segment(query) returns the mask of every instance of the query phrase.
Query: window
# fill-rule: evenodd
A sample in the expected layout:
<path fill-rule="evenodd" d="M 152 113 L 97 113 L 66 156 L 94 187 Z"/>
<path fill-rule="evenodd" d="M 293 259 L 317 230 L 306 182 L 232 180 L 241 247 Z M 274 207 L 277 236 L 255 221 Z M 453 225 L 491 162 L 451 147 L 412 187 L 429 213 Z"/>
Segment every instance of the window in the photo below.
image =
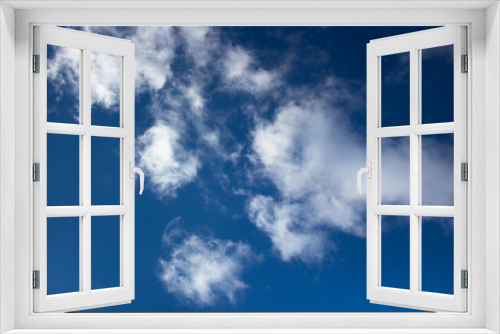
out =
<path fill-rule="evenodd" d="M 134 45 L 128 41 L 60 28 L 36 27 L 34 53 L 40 58 L 35 60 L 35 117 L 34 155 L 36 180 L 34 187 L 35 223 L 34 237 L 35 247 L 34 270 L 35 282 L 38 286 L 34 291 L 34 312 L 68 311 L 130 302 L 134 297 L 134 141 Z M 102 123 L 102 119 L 92 107 L 91 100 L 103 89 L 92 84 L 92 76 L 102 75 L 114 75 L 114 93 L 108 97 L 117 109 L 115 120 Z M 95 277 L 103 269 L 95 266 L 99 258 L 109 254 L 109 249 L 103 254 L 97 254 L 99 237 L 103 232 L 110 235 L 100 242 L 111 243 L 114 238 L 115 256 L 108 265 L 116 267 L 115 280 L 106 284 L 97 284 Z M 91 174 L 99 162 L 99 154 L 116 154 L 115 163 L 110 174 L 115 175 L 114 180 L 97 179 L 97 174 Z M 49 57 L 57 47 L 72 55 L 73 64 L 61 64 Z M 51 95 L 55 89 L 66 89 L 64 97 L 67 101 L 47 105 L 47 94 Z M 59 66 L 74 66 L 78 75 L 73 78 L 61 76 Z M 108 68 L 92 68 L 92 57 L 107 57 Z M 95 188 L 102 185 L 100 192 L 108 191 L 101 197 Z M 47 113 L 47 108 L 60 109 L 51 113 Z M 56 87 L 57 82 L 64 83 L 65 87 Z M 72 267 L 70 275 L 64 268 Z M 48 145 L 52 154 L 47 157 Z M 104 111 L 109 118 L 113 113 Z M 48 280 L 48 270 L 53 281 Z"/>
<path fill-rule="evenodd" d="M 238 328 L 242 327 L 291 328 L 362 328 L 369 332 L 374 328 L 419 328 L 421 332 L 428 332 L 430 328 L 465 328 L 471 332 L 498 331 L 495 290 L 498 285 L 497 265 L 498 235 L 494 220 L 498 195 L 495 159 L 498 158 L 497 143 L 496 93 L 498 88 L 497 68 L 498 56 L 494 51 L 498 47 L 497 34 L 497 4 L 490 2 L 436 2 L 432 5 L 447 9 L 423 8 L 430 4 L 401 2 L 402 9 L 384 10 L 378 2 L 369 5 L 378 8 L 349 10 L 324 8 L 320 10 L 288 10 L 284 12 L 273 9 L 263 10 L 179 10 L 175 9 L 135 10 L 53 10 L 39 10 L 41 5 L 55 6 L 42 3 L 33 4 L 10 2 L 17 10 L 8 10 L 9 5 L 2 3 L 2 12 L 17 18 L 7 22 L 16 36 L 16 85 L 2 85 L 2 117 L 4 117 L 4 103 L 15 101 L 16 117 L 0 123 L 3 129 L 10 126 L 16 128 L 15 178 L 16 182 L 15 225 L 2 218 L 2 281 L 15 283 L 15 293 L 2 288 L 2 302 L 15 304 L 15 321 L 3 322 L 7 329 L 18 329 L 91 328 L 166 328 Z M 77 314 L 33 314 L 31 279 L 32 232 L 31 191 L 31 163 L 30 116 L 32 112 L 30 97 L 31 84 L 28 65 L 30 61 L 30 23 L 83 25 L 87 24 L 134 25 L 139 23 L 169 24 L 181 22 L 208 24 L 291 24 L 307 24 L 312 21 L 322 24 L 376 24 L 397 25 L 402 23 L 435 25 L 463 23 L 469 26 L 469 65 L 475 75 L 468 75 L 469 94 L 467 103 L 471 111 L 468 115 L 470 180 L 468 184 L 469 208 L 467 214 L 469 218 L 467 243 L 475 246 L 468 248 L 467 260 L 470 278 L 466 313 L 440 314 L 387 315 L 343 314 L 282 314 L 274 316 L 254 315 L 189 315 L 177 314 L 157 316 L 150 314 L 107 315 Z M 4 71 L 6 64 L 14 68 L 13 36 L 10 41 L 4 38 L 8 31 L 2 28 L 2 82 L 7 79 Z M 9 152 L 9 145 L 2 141 L 2 156 L 14 157 L 14 148 Z M 3 182 L 7 179 L 5 165 L 9 161 L 3 158 L 0 173 Z M 14 314 L 4 308 L 0 309 L 3 319 L 14 319 Z M 3 218 L 9 208 L 5 204 L 6 195 L 1 200 Z M 484 168 L 491 177 L 485 183 Z M 12 55 L 12 62 L 5 57 L 5 53 Z M 26 12 L 22 7 L 34 9 Z M 492 293 L 485 294 L 485 287 Z M 98 6 L 110 6 L 104 2 Z M 71 5 L 62 2 L 61 7 Z M 2 195 L 7 190 L 2 186 Z M 15 264 L 11 259 L 15 253 Z M 6 20 L 0 20 L 5 26 Z"/>
<path fill-rule="evenodd" d="M 446 27 L 372 41 L 367 48 L 368 73 L 367 84 L 367 160 L 372 169 L 367 184 L 367 266 L 367 297 L 373 302 L 395 305 L 410 305 L 416 308 L 436 310 L 465 311 L 467 294 L 461 283 L 463 270 L 467 270 L 466 252 L 466 208 L 467 184 L 461 177 L 462 163 L 467 163 L 466 132 L 466 75 L 462 65 L 462 57 L 467 55 L 465 27 Z M 423 269 L 428 258 L 422 257 L 431 245 L 426 240 L 425 228 L 432 223 L 432 217 L 452 217 L 452 223 L 434 219 L 435 224 L 451 224 L 453 232 L 453 273 L 451 294 L 438 294 L 428 290 L 423 283 Z M 395 264 L 402 271 L 409 271 L 409 284 L 402 288 L 384 284 L 387 279 L 384 266 L 384 226 L 396 223 L 394 218 L 400 216 L 410 217 L 405 222 L 409 231 L 409 242 L 403 248 L 409 249 L 410 257 L 409 267 L 400 262 Z M 396 73 L 410 73 L 405 79 L 397 79 L 398 85 L 403 87 L 401 93 L 408 96 L 408 104 L 390 105 L 393 96 L 384 92 L 389 89 L 387 77 L 391 65 L 387 58 L 397 56 L 392 60 L 398 68 Z M 387 196 L 388 186 L 395 185 L 391 181 L 401 168 L 408 168 L 406 176 L 398 180 L 395 186 L 402 188 L 398 192 L 405 194 L 394 199 Z M 407 164 L 395 164 L 391 156 L 391 142 L 404 150 Z M 443 178 L 453 174 L 448 189 L 433 189 L 429 179 L 436 181 L 434 173 Z M 432 76 L 427 67 L 432 65 L 432 57 L 445 59 L 441 64 L 440 77 Z M 431 85 L 449 85 L 451 92 L 443 96 L 432 96 L 432 89 L 442 91 Z M 439 164 L 435 162 L 442 155 L 450 156 L 453 162 Z M 403 120 L 398 119 L 390 113 L 404 114 Z M 424 277 L 431 280 L 436 279 L 431 273 Z M 435 154 L 430 154 L 428 150 L 440 150 Z M 434 275 L 439 275 L 439 271 L 435 270 Z M 434 147 L 429 147 L 429 143 L 434 143 Z M 446 71 L 447 62 L 450 70 Z M 427 167 L 434 162 L 435 166 Z"/>

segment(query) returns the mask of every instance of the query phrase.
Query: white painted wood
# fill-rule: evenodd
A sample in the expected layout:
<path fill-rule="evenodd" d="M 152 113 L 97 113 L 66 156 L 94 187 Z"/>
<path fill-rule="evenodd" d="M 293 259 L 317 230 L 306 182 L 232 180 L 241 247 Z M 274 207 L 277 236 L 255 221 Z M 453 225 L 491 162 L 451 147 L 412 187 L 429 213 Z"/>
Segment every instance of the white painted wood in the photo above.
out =
<path fill-rule="evenodd" d="M 41 163 L 41 181 L 34 186 L 34 230 L 35 256 L 33 269 L 40 270 L 41 282 L 39 289 L 34 290 L 34 312 L 45 312 L 78 310 L 98 307 L 111 304 L 128 303 L 134 298 L 134 181 L 123 177 L 123 171 L 128 165 L 129 159 L 133 161 L 135 152 L 133 135 L 134 131 L 134 46 L 130 41 L 91 34 L 68 29 L 39 26 L 35 28 L 34 52 L 40 55 L 40 73 L 34 76 L 34 89 L 35 93 L 34 110 L 35 119 L 34 132 L 34 160 Z M 80 124 L 46 123 L 47 105 L 46 90 L 47 80 L 47 45 L 56 45 L 81 49 L 80 74 Z M 47 217 L 73 217 L 80 217 L 80 292 L 55 295 L 47 295 L 47 238 L 46 223 Z M 78 135 L 80 139 L 80 206 L 47 207 L 46 198 L 47 184 L 46 171 L 47 133 Z M 122 124 L 119 128 L 92 126 L 91 115 L 91 54 L 95 51 L 118 55 L 123 59 L 122 74 L 121 114 Z M 108 215 L 121 215 L 120 242 L 121 246 L 120 267 L 120 286 L 112 289 L 92 290 L 91 257 L 91 232 L 92 216 L 105 216 Z M 97 136 L 121 138 L 120 176 L 120 196 L 123 204 L 115 206 L 92 206 L 91 189 L 91 138 Z"/>
<path fill-rule="evenodd" d="M 47 217 L 82 217 L 88 214 L 95 216 L 104 216 L 123 215 L 130 212 L 131 208 L 121 205 L 115 206 L 54 206 L 50 206 L 46 208 Z"/>
<path fill-rule="evenodd" d="M 95 136 L 117 138 L 123 138 L 127 136 L 131 133 L 128 129 L 122 128 L 118 128 L 98 126 L 71 124 L 57 123 L 47 122 L 47 133 L 63 134 L 74 135 L 83 135 L 90 134 L 91 136 Z"/>
<path fill-rule="evenodd" d="M 486 112 L 487 117 L 485 149 L 488 153 L 486 157 L 486 166 L 485 175 L 487 175 L 485 208 L 490 214 L 487 219 L 491 224 L 487 224 L 486 239 L 486 254 L 500 254 L 500 244 L 495 238 L 500 235 L 500 197 L 500 176 L 498 172 L 500 164 L 500 133 L 499 129 L 500 119 L 500 97 L 498 93 L 500 89 L 500 38 L 500 1 L 487 9 L 486 26 L 491 34 L 485 39 L 487 52 L 486 63 L 487 71 L 489 75 L 486 80 L 486 101 L 487 105 Z M 493 257 L 486 257 L 486 293 L 485 301 L 488 305 L 486 312 L 486 328 L 500 333 L 500 259 Z"/>
<path fill-rule="evenodd" d="M 5 2 L 17 9 L 59 9 L 63 8 L 76 9 L 88 8 L 93 9 L 97 8 L 102 9 L 151 9 L 155 10 L 162 9 L 218 9 L 222 8 L 247 9 L 259 8 L 268 9 L 356 9 L 363 9 L 367 8 L 374 9 L 430 9 L 484 9 L 495 2 L 491 0 L 487 1 L 482 0 L 456 1 L 437 0 L 433 1 L 429 0 L 419 1 L 400 1 L 396 6 L 393 1 L 341 0 L 313 0 L 309 1 L 269 0 L 210 1 L 190 0 L 181 1 L 177 0 L 156 1 L 148 0 L 101 0 L 97 2 L 90 0 L 74 0 L 61 3 L 56 0 L 49 1 L 25 0 L 6 0 Z"/>
<path fill-rule="evenodd" d="M 415 124 L 408 126 L 386 127 L 380 127 L 373 130 L 373 135 L 380 138 L 387 137 L 408 136 L 412 133 L 418 135 L 435 134 L 439 134 L 454 133 L 454 123 L 436 123 L 434 124 Z"/>
<path fill-rule="evenodd" d="M 460 162 L 467 162 L 467 134 L 466 130 L 467 88 L 467 75 L 461 73 L 461 54 L 467 54 L 466 28 L 458 26 L 439 28 L 371 41 L 367 47 L 367 161 L 371 161 L 374 167 L 374 177 L 367 180 L 367 296 L 371 302 L 402 306 L 410 308 L 433 310 L 467 312 L 467 289 L 461 289 L 460 271 L 467 268 L 467 182 L 462 182 L 460 176 Z M 449 296 L 421 292 L 421 216 L 454 217 L 454 296 Z M 420 49 L 454 44 L 454 122 L 428 125 L 421 125 L 421 70 Z M 454 207 L 443 207 L 421 206 L 421 134 L 454 133 Z M 381 56 L 410 51 L 410 126 L 381 128 L 380 82 L 381 72 L 380 60 Z M 410 222 L 410 290 L 390 289 L 381 286 L 381 249 L 380 220 L 382 214 L 397 215 L 409 215 Z M 380 205 L 381 187 L 380 155 L 381 151 L 380 138 L 405 135 L 410 137 L 410 206 L 392 206 Z"/>
<path fill-rule="evenodd" d="M 0 132 L 0 259 L 0 333 L 15 328 L 14 310 L 15 294 L 14 288 L 15 284 L 15 260 L 13 256 L 15 252 L 14 237 L 15 208 L 14 195 L 16 190 L 15 177 L 16 172 L 15 165 L 15 134 L 14 129 L 15 111 L 15 81 L 14 77 L 15 63 L 15 11 L 10 6 L 0 2 Z"/>
<path fill-rule="evenodd" d="M 413 211 L 410 215 L 410 271 L 410 290 L 412 294 L 417 293 L 420 280 L 420 273 L 419 266 L 420 260 L 419 247 L 420 243 L 419 234 L 419 228 L 420 218 Z M 419 68 L 419 50 L 413 47 L 410 52 L 410 127 L 414 128 L 419 125 L 420 93 Z M 410 206 L 413 208 L 418 205 L 420 177 L 420 148 L 419 143 L 420 137 L 414 132 L 409 133 L 410 145 L 410 150 L 409 154 L 410 166 L 410 195 Z M 379 108 L 379 113 L 382 114 L 383 110 Z"/>
<path fill-rule="evenodd" d="M 494 332 L 481 328 L 459 329 L 403 329 L 399 328 L 355 329 L 333 329 L 303 328 L 299 329 L 295 328 L 287 329 L 263 328 L 256 328 L 251 331 L 252 334 L 301 334 L 305 333 L 318 334 L 494 334 Z M 109 330 L 97 329 L 88 330 L 83 333 L 102 334 L 205 334 L 218 334 L 251 333 L 247 330 L 239 330 L 222 328 L 198 329 L 165 329 L 113 329 Z M 74 329 L 52 329 L 48 330 L 40 329 L 18 329 L 7 333 L 10 334 L 83 334 L 82 330 Z"/>
<path fill-rule="evenodd" d="M 85 127 L 91 127 L 91 51 L 87 44 L 84 48 L 80 45 L 82 52 L 82 57 L 80 63 L 81 72 L 80 77 L 80 97 L 81 95 L 80 123 Z M 83 224 L 82 228 L 83 234 L 81 238 L 82 244 L 80 245 L 82 253 L 82 260 L 80 276 L 82 280 L 81 284 L 84 296 L 89 294 L 91 289 L 91 279 L 92 275 L 91 270 L 91 217 L 88 213 L 81 218 Z M 80 164 L 80 168 L 83 172 L 81 182 L 83 186 L 82 194 L 83 192 L 82 207 L 91 207 L 91 135 L 87 132 L 80 137 L 83 143 Z M 76 296 L 71 294 L 69 299 L 64 299 L 68 304 L 64 304 L 60 299 L 49 296 L 48 295 L 46 309 L 39 312 L 50 311 L 68 311 L 76 307 L 81 307 Z M 76 39 L 77 36 L 68 36 L 64 33 L 61 39 Z M 46 34 L 50 35 L 53 31 L 49 30 Z M 84 303 L 92 304 L 84 299 Z M 52 301 L 52 305 L 48 304 Z"/>
<path fill-rule="evenodd" d="M 485 57 L 490 57 L 494 63 L 500 60 L 493 54 L 485 53 L 484 40 L 491 32 L 485 30 L 485 16 L 482 10 L 450 10 L 466 2 L 449 0 L 445 10 L 403 10 L 395 8 L 397 2 L 392 2 L 391 10 L 371 9 L 378 6 L 379 1 L 372 1 L 369 8 L 355 10 L 327 9 L 323 7 L 319 10 L 267 9 L 252 8 L 247 10 L 214 9 L 209 12 L 196 6 L 188 10 L 126 10 L 120 9 L 111 11 L 93 10 L 79 10 L 18 11 L 16 18 L 16 163 L 16 234 L 9 237 L 16 239 L 16 333 L 74 333 L 78 332 L 99 333 L 268 333 L 458 333 L 492 333 L 484 328 L 484 316 L 489 298 L 485 304 L 484 274 L 485 264 L 498 261 L 497 254 L 486 253 L 484 244 L 485 226 L 490 220 L 484 211 L 485 159 L 485 77 L 493 77 L 493 73 L 484 69 Z M 465 22 L 474 28 L 470 30 L 473 74 L 469 79 L 471 86 L 469 105 L 475 111 L 469 114 L 470 148 L 474 165 L 469 182 L 471 198 L 469 215 L 474 223 L 469 225 L 470 236 L 469 262 L 472 267 L 471 273 L 469 307 L 468 313 L 432 313 L 378 314 L 356 313 L 228 314 L 32 314 L 32 292 L 29 278 L 33 251 L 31 247 L 32 223 L 31 199 L 32 183 L 26 176 L 30 173 L 32 145 L 30 138 L 32 103 L 30 99 L 32 77 L 26 64 L 30 64 L 31 44 L 30 22 L 52 24 L 61 22 L 70 25 L 207 25 L 346 25 L 377 26 L 398 25 L 435 26 Z M 103 2 L 94 0 L 89 6 L 94 8 Z M 499 90 L 489 86 L 491 96 Z M 47 5 L 47 1 L 37 1 L 39 6 Z M 398 2 L 397 6 L 407 6 L 406 2 Z M 53 8 L 64 5 L 59 1 Z M 470 1 L 473 7 L 479 2 Z M 498 237 L 489 236 L 497 242 Z M 427 8 L 432 5 L 422 5 Z"/>
<path fill-rule="evenodd" d="M 450 206 L 451 207 L 443 206 L 420 206 L 398 205 L 377 205 L 372 207 L 371 211 L 378 215 L 394 215 L 409 216 L 413 214 L 418 216 L 441 217 L 454 217 L 455 208 Z"/>

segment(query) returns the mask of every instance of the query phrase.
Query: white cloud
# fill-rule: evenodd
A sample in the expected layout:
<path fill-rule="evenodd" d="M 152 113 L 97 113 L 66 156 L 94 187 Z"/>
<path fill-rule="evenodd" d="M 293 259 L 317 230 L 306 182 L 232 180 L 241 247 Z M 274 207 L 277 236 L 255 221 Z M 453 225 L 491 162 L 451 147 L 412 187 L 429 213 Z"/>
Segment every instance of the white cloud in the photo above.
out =
<path fill-rule="evenodd" d="M 128 29 L 113 27 L 85 27 L 84 30 L 89 32 L 131 40 L 135 47 L 135 77 L 136 87 L 140 92 L 150 90 L 159 90 L 172 75 L 171 65 L 174 59 L 176 42 L 173 32 L 173 28 L 169 26 L 139 26 Z"/>
<path fill-rule="evenodd" d="M 278 190 L 281 199 L 277 201 L 267 197 L 257 196 L 251 200 L 248 209 L 252 222 L 269 236 L 282 259 L 286 261 L 297 258 L 307 262 L 320 260 L 330 246 L 322 236 L 324 228 L 333 228 L 360 236 L 364 234 L 363 199 L 356 194 L 355 176 L 357 171 L 364 163 L 364 146 L 361 140 L 352 133 L 347 125 L 333 115 L 331 108 L 323 101 L 315 100 L 300 104 L 290 103 L 279 109 L 273 122 L 258 121 L 253 141 L 254 158 L 262 173 L 271 180 Z"/>
<path fill-rule="evenodd" d="M 48 59 L 48 64 L 47 75 L 50 80 L 54 80 L 54 84 L 60 81 L 61 87 L 66 87 L 70 88 L 75 92 L 79 93 L 79 80 L 80 60 L 81 54 L 80 50 L 71 48 L 52 46 L 53 50 L 56 52 L 52 59 Z"/>
<path fill-rule="evenodd" d="M 198 120 L 202 119 L 204 116 L 203 109 L 205 105 L 205 99 L 203 96 L 203 87 L 201 87 L 200 83 L 196 82 L 191 82 L 189 86 L 180 86 L 180 92 L 183 99 L 186 99 L 190 107 L 190 109 L 194 115 Z"/>
<path fill-rule="evenodd" d="M 168 224 L 163 237 L 163 244 L 171 249 L 168 259 L 159 258 L 160 270 L 159 277 L 169 293 L 173 294 L 182 300 L 190 302 L 202 307 L 211 306 L 223 299 L 227 299 L 230 303 L 235 304 L 237 295 L 249 287 L 241 278 L 245 263 L 253 262 L 256 258 L 248 244 L 241 242 L 235 242 L 228 240 L 223 240 L 208 236 L 190 235 L 178 228 L 178 218 Z"/>
<path fill-rule="evenodd" d="M 114 27 L 84 27 L 85 31 L 106 35 L 110 35 L 131 40 L 135 45 L 135 56 L 136 86 L 139 91 L 161 89 L 168 78 L 172 77 L 171 64 L 174 58 L 175 41 L 172 35 L 172 27 L 137 27 L 133 33 L 128 30 L 119 30 Z M 92 51 L 91 64 L 91 89 L 92 103 L 97 104 L 113 112 L 119 112 L 120 78 L 120 57 Z M 57 51 L 53 59 L 49 62 L 48 75 L 58 93 L 61 97 L 69 92 L 78 97 L 79 93 L 80 52 L 75 49 L 60 47 Z"/>
<path fill-rule="evenodd" d="M 364 236 L 366 220 L 364 196 L 359 196 L 356 191 L 356 172 L 366 164 L 364 139 L 353 131 L 343 110 L 335 107 L 335 103 L 325 96 L 314 96 L 296 93 L 301 102 L 290 102 L 277 109 L 275 118 L 270 121 L 257 118 L 252 145 L 254 153 L 251 158 L 258 172 L 253 171 L 250 177 L 254 178 L 256 174 L 271 180 L 277 191 L 277 195 L 272 197 L 256 195 L 249 200 L 247 208 L 250 220 L 271 239 L 274 248 L 282 260 L 287 261 L 298 259 L 305 262 L 320 261 L 335 244 L 323 235 L 329 231 L 341 231 L 358 236 Z M 394 140 L 383 151 L 384 164 L 383 195 L 390 201 L 396 201 L 408 196 L 409 187 L 408 183 L 409 165 L 409 154 L 408 145 Z M 439 171 L 436 176 L 432 176 L 424 185 L 429 187 L 429 201 L 442 199 L 442 195 L 453 198 L 452 189 L 444 187 L 446 176 L 452 169 L 442 168 L 449 165 L 450 157 L 442 153 L 445 148 L 423 151 L 422 156 L 429 164 L 428 170 Z"/>
<path fill-rule="evenodd" d="M 148 91 L 152 101 L 151 106 L 152 114 L 169 126 L 175 129 L 180 135 L 184 137 L 184 129 L 192 125 L 205 144 L 213 150 L 217 155 L 225 160 L 237 161 L 240 145 L 232 145 L 228 150 L 225 146 L 228 134 L 220 124 L 215 125 L 209 118 L 208 112 L 205 107 L 207 99 L 204 95 L 205 86 L 213 74 L 207 75 L 205 66 L 209 64 L 214 57 L 219 56 L 219 52 L 222 47 L 216 29 L 209 27 L 167 27 L 145 26 L 141 27 L 120 28 L 114 27 L 86 27 L 85 31 L 131 40 L 135 45 L 135 65 L 136 95 Z M 99 69 L 92 78 L 93 103 L 98 103 L 107 108 L 118 106 L 113 104 L 119 94 L 119 87 L 115 79 L 117 66 L 109 61 L 114 57 L 103 54 L 97 54 L 92 61 L 93 68 Z M 191 68 L 189 72 L 173 76 L 172 65 L 176 56 L 175 50 L 185 42 L 187 57 L 193 59 L 197 67 Z M 78 69 L 78 64 L 72 64 L 73 68 Z M 64 58 L 68 63 L 72 60 Z"/>
<path fill-rule="evenodd" d="M 120 88 L 121 76 L 120 72 L 121 62 L 119 56 L 102 53 L 92 52 L 91 55 L 91 98 L 93 104 L 98 104 L 105 108 L 110 112 L 119 112 L 120 92 Z"/>
<path fill-rule="evenodd" d="M 177 189 L 190 182 L 196 178 L 197 172 L 201 165 L 196 155 L 192 152 L 186 150 L 180 141 L 180 134 L 172 127 L 160 122 L 158 122 L 138 138 L 139 151 L 138 149 L 139 163 L 140 167 L 144 169 L 147 177 L 154 186 L 156 191 L 161 195 L 175 196 Z"/>
<path fill-rule="evenodd" d="M 172 27 L 158 26 L 147 26 L 145 27 L 138 27 L 134 34 L 129 37 L 135 45 L 136 67 L 136 87 L 147 90 L 152 89 L 161 89 L 172 75 L 171 65 L 174 59 L 176 42 L 172 31 Z"/>
<path fill-rule="evenodd" d="M 51 84 L 51 88 L 54 90 L 56 102 L 64 96 L 72 95 L 75 100 L 75 105 L 71 107 L 70 111 L 74 118 L 78 120 L 79 118 L 79 89 L 80 85 L 79 81 L 80 75 L 80 63 L 81 51 L 77 49 L 54 46 L 50 46 L 55 52 L 53 57 L 47 60 L 47 78 Z M 48 105 L 49 112 L 55 111 L 60 112 L 50 105 Z"/>
<path fill-rule="evenodd" d="M 294 258 L 299 258 L 305 262 L 309 262 L 321 259 L 325 251 L 323 247 L 324 237 L 320 231 L 312 231 L 308 228 L 301 232 L 301 227 L 304 217 L 300 217 L 304 212 L 300 204 L 279 203 L 275 203 L 272 197 L 267 196 L 257 195 L 251 199 L 248 210 L 251 221 L 261 230 L 265 232 L 269 237 L 282 260 L 288 261 Z"/>
<path fill-rule="evenodd" d="M 278 74 L 273 71 L 268 71 L 257 66 L 256 62 L 251 56 L 249 52 L 240 47 L 227 47 L 225 58 L 223 61 L 224 76 L 229 88 L 242 90 L 254 93 L 260 93 L 275 87 L 279 84 Z"/>
<path fill-rule="evenodd" d="M 444 135 L 423 136 L 422 141 L 422 205 L 445 205 L 454 206 L 454 176 L 454 161 L 454 148 L 451 142 L 443 141 L 443 138 L 436 137 L 453 137 L 453 134 L 448 134 Z"/>
<path fill-rule="evenodd" d="M 410 166 L 410 146 L 409 137 L 397 137 L 393 138 L 382 138 L 381 143 L 381 203 L 385 205 L 410 205 L 410 184 L 409 180 Z"/>
<path fill-rule="evenodd" d="M 181 34 L 186 42 L 189 54 L 193 59 L 195 61 L 196 65 L 201 67 L 206 66 L 211 59 L 213 51 L 216 49 L 218 43 L 213 39 L 215 38 L 210 38 L 213 31 L 213 28 L 205 26 L 185 26 L 183 27 L 179 27 L 180 34 Z"/>

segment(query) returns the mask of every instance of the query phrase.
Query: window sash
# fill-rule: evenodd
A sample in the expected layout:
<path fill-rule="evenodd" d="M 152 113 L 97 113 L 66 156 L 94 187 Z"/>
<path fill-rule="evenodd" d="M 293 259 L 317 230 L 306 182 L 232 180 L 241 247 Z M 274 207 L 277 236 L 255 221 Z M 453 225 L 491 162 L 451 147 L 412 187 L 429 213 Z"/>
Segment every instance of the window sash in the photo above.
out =
<path fill-rule="evenodd" d="M 370 302 L 426 310 L 456 311 L 463 312 L 467 311 L 467 289 L 462 289 L 460 271 L 467 268 L 467 182 L 460 181 L 460 162 L 467 162 L 466 114 L 467 102 L 467 75 L 460 73 L 461 54 L 467 54 L 466 41 L 466 28 L 457 26 L 434 29 L 375 40 L 370 42 L 367 47 L 367 161 L 372 163 L 372 178 L 367 180 L 367 296 Z M 420 50 L 454 44 L 454 123 L 421 124 L 419 119 L 421 102 L 420 87 Z M 420 229 L 422 216 L 454 217 L 454 295 L 447 295 L 421 291 L 421 234 Z M 420 205 L 421 160 L 420 155 L 421 146 L 420 135 L 440 133 L 454 133 L 454 207 L 424 206 Z M 380 73 L 381 65 L 381 56 L 400 53 L 410 51 L 410 125 L 397 127 L 381 127 Z M 410 216 L 410 290 L 397 289 L 381 286 L 381 215 L 393 215 Z M 381 186 L 380 181 L 381 171 L 381 137 L 410 136 L 410 205 L 381 205 Z"/>
<path fill-rule="evenodd" d="M 62 28 L 41 26 L 34 29 L 34 54 L 40 54 L 40 73 L 34 74 L 34 161 L 40 163 L 40 181 L 34 183 L 34 270 L 40 270 L 40 288 L 34 290 L 34 312 L 63 311 L 71 311 L 127 303 L 134 299 L 134 180 L 129 177 L 129 163 L 134 161 L 135 148 L 134 127 L 134 46 L 130 41 Z M 73 48 L 81 50 L 80 67 L 80 124 L 47 123 L 47 44 Z M 79 234 L 80 246 L 79 271 L 80 291 L 71 293 L 47 295 L 47 217 L 79 217 L 80 223 Z M 80 139 L 80 175 L 76 174 L 80 181 L 80 206 L 47 206 L 47 133 L 78 135 Z M 90 56 L 92 51 L 116 55 L 121 59 L 120 109 L 121 119 L 119 128 L 96 126 L 91 125 L 90 68 Z M 95 290 L 91 290 L 91 216 L 120 215 L 120 287 Z M 91 204 L 91 136 L 120 138 L 120 205 L 95 206 Z"/>

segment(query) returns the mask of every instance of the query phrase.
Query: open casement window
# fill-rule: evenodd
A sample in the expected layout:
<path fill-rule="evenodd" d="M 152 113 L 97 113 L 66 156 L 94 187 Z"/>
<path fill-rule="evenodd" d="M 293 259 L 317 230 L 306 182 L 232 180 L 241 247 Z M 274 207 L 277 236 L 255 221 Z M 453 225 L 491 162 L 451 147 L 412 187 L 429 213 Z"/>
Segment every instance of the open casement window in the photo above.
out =
<path fill-rule="evenodd" d="M 34 55 L 33 59 L 34 103 L 34 260 L 33 276 L 34 312 L 79 310 L 126 303 L 134 299 L 134 153 L 134 45 L 129 41 L 63 28 L 40 26 L 34 28 Z M 97 240 L 103 243 L 115 242 L 116 256 L 110 266 L 117 268 L 116 283 L 104 287 L 95 284 L 91 270 L 95 261 L 108 254 L 98 253 Z M 115 115 L 116 124 L 93 122 L 94 94 L 99 94 L 99 89 L 105 92 L 114 91 L 106 97 L 115 100 L 114 111 L 104 111 L 105 115 Z M 105 178 L 97 179 L 99 173 L 92 173 L 95 164 L 104 156 L 116 156 L 113 176 L 117 181 L 115 187 L 107 187 Z M 117 199 L 111 205 L 104 205 L 95 199 L 93 188 L 96 184 L 112 192 L 109 196 Z M 63 194 L 54 200 L 48 194 L 48 188 L 61 188 L 67 185 L 76 194 L 74 202 L 67 201 L 71 196 Z M 61 179 L 57 173 L 68 166 L 65 162 L 71 159 L 76 162 L 70 172 L 74 179 Z M 73 110 L 73 116 L 56 122 L 47 115 L 54 115 L 54 103 L 66 99 L 66 103 L 59 103 L 56 107 L 64 110 L 55 110 L 55 114 L 68 115 L 68 110 Z M 95 78 L 106 76 L 106 80 L 101 80 L 98 84 L 110 84 L 113 65 L 116 71 L 114 88 L 100 87 L 93 82 Z M 114 224 L 115 228 L 108 239 L 99 234 L 105 224 Z M 104 66 L 94 68 L 94 57 L 104 57 L 110 61 L 101 62 Z M 68 265 L 75 269 L 75 277 L 65 276 Z M 66 57 L 53 58 L 55 48 Z M 60 283 L 74 279 L 73 288 Z M 59 93 L 57 98 L 47 96 L 54 92 Z M 117 145 L 106 145 L 107 140 Z M 67 100 L 74 94 L 73 102 Z M 57 89 L 50 85 L 57 82 Z"/>
<path fill-rule="evenodd" d="M 467 310 L 467 290 L 463 284 L 467 268 L 467 177 L 466 173 L 467 153 L 466 127 L 467 89 L 467 63 L 466 28 L 456 26 L 439 28 L 371 41 L 367 46 L 367 281 L 367 298 L 374 303 L 424 310 L 463 312 Z M 449 248 L 448 264 L 450 274 L 447 279 L 440 276 L 440 267 L 428 267 L 426 259 L 443 255 L 447 243 Z M 449 289 L 444 292 L 431 288 L 430 280 L 449 279 Z M 391 282 L 389 265 L 393 266 L 392 271 L 409 280 L 404 285 Z M 449 242 L 440 243 L 436 235 L 447 224 Z M 397 240 L 390 244 L 387 234 L 400 228 L 404 233 L 392 234 Z M 446 179 L 449 192 L 445 192 Z M 428 226 L 439 226 L 434 230 Z"/>

